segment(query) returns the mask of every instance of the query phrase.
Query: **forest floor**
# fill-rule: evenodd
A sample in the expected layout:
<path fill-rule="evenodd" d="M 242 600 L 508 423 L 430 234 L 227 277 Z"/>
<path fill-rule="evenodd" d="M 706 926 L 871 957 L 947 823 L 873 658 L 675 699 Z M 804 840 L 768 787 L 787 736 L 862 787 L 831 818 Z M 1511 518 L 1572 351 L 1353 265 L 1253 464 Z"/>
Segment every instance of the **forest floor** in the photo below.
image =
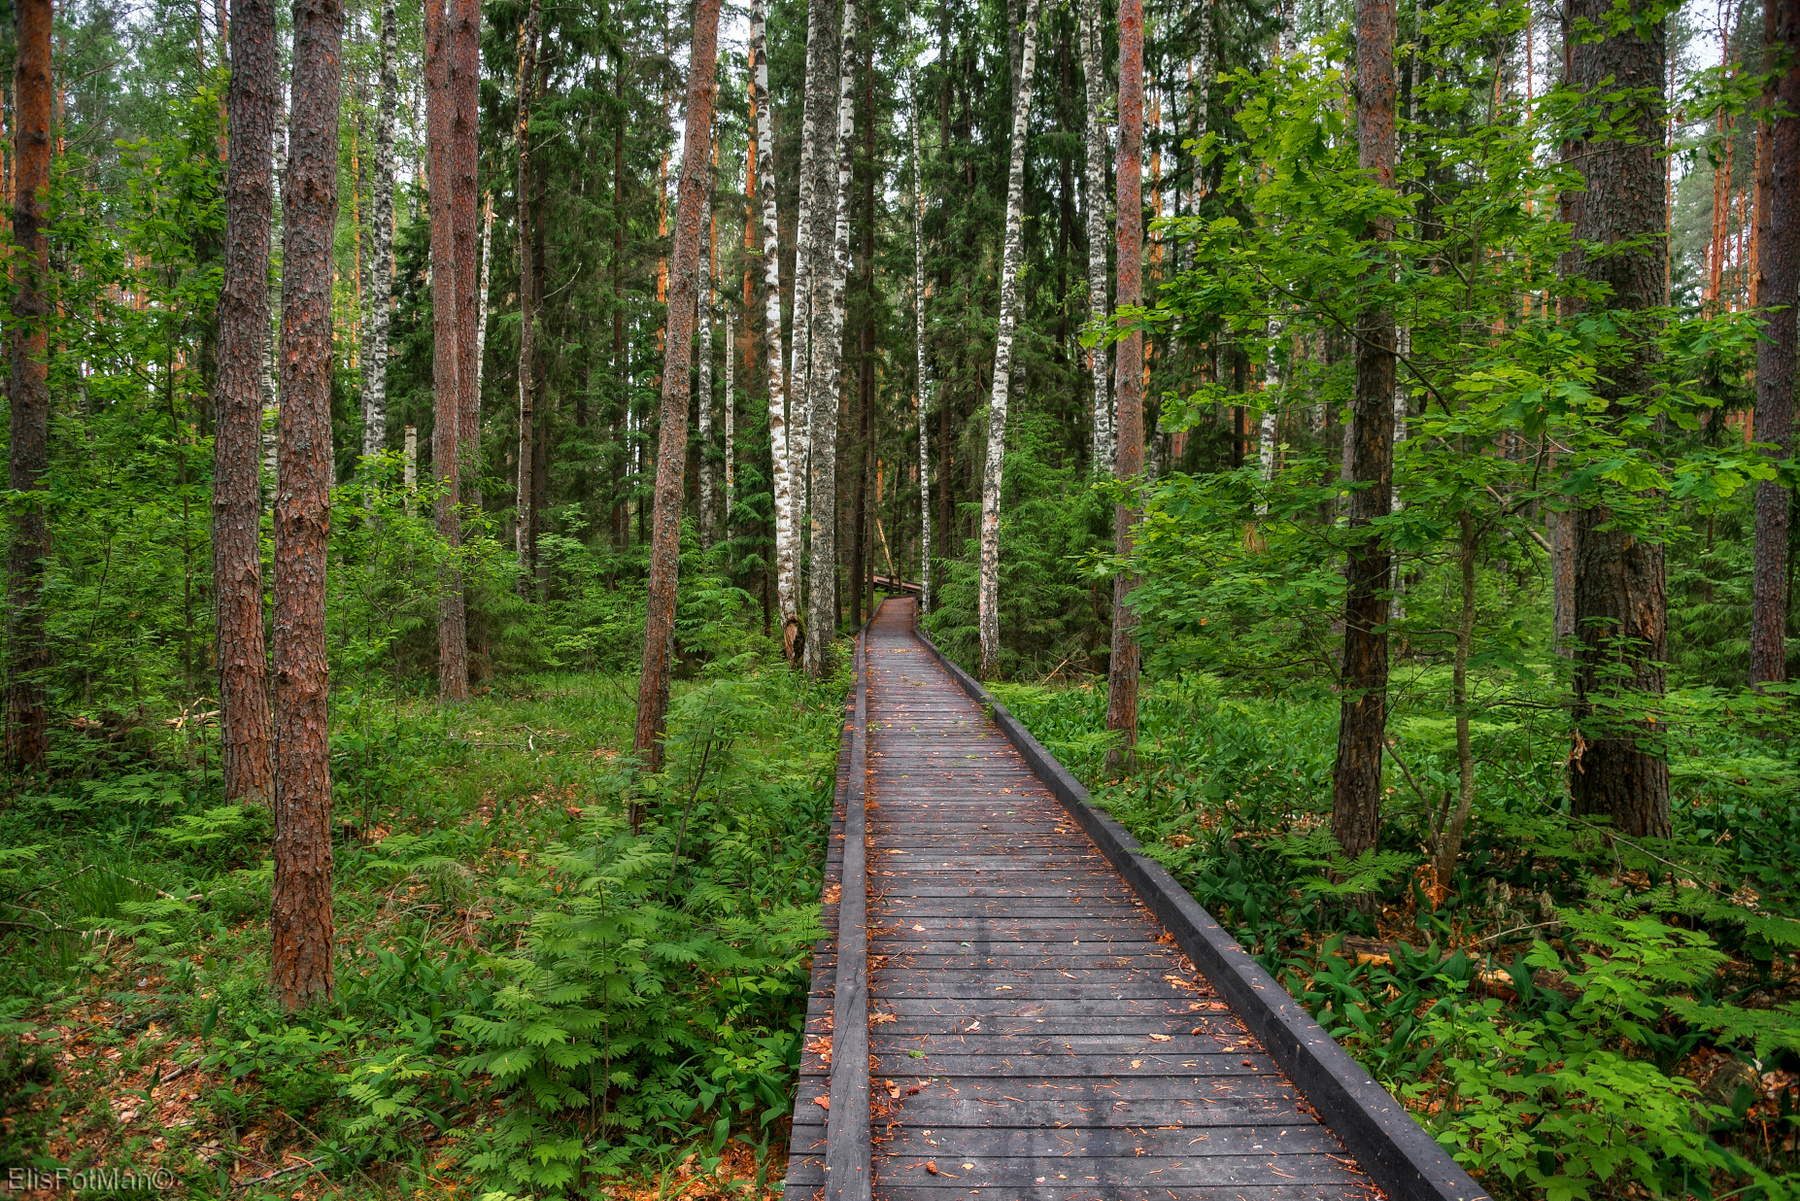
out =
<path fill-rule="evenodd" d="M 21 793 L 0 807 L 0 1164 L 1 1195 L 28 1198 L 136 1196 L 146 1187 L 175 1196 L 298 1199 L 477 1195 L 509 1169 L 495 1120 L 518 1101 L 493 1076 L 470 1071 L 474 1026 L 499 1012 L 495 978 L 531 956 L 533 918 L 557 902 L 555 856 L 619 825 L 619 754 L 630 743 L 633 680 L 589 675 L 511 681 L 447 716 L 428 704 L 343 694 L 334 703 L 337 995 L 333 1004 L 290 1022 L 268 998 L 269 811 L 217 804 L 216 728 L 197 721 L 104 727 L 84 750 L 93 760 L 84 776 Z M 628 1198 L 762 1196 L 784 1176 L 787 1060 L 796 1061 L 824 834 L 809 812 L 827 791 L 842 693 L 754 673 L 742 679 L 678 686 L 675 723 L 712 720 L 698 775 L 678 750 L 662 778 L 694 819 L 683 861 L 713 871 L 704 796 L 742 785 L 731 769 L 792 782 L 771 822 L 790 836 L 774 875 L 784 903 L 809 918 L 766 976 L 756 1030 L 772 1049 L 761 1070 L 765 1115 L 717 1099 L 701 1113 L 637 1110 L 610 1130 L 577 1107 L 560 1117 L 610 1154 L 582 1192 Z M 794 749 L 743 739 L 728 766 L 717 693 L 740 719 L 806 709 L 806 721 L 789 723 Z M 704 1011 L 702 964 L 669 968 L 656 983 Z M 654 777 L 640 789 L 652 835 L 665 834 Z M 629 1071 L 646 1089 L 660 1069 L 652 1048 Z M 663 1059 L 693 1058 L 707 1038 L 676 1038 Z"/>

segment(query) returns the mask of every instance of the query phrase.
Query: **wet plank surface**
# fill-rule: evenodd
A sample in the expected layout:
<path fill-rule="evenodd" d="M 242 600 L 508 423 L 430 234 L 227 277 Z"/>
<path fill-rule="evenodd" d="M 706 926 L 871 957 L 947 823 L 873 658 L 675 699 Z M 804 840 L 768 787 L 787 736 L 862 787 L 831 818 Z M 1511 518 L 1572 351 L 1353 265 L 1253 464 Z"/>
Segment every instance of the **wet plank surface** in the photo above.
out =
<path fill-rule="evenodd" d="M 867 789 L 873 1194 L 878 1201 L 1035 1198 L 1045 1201 L 1281 1201 L 1379 1196 L 1337 1140 L 1008 743 L 911 633 L 913 600 L 887 600 L 869 631 Z M 828 939 L 816 952 L 787 1181 L 788 1198 L 821 1197 L 835 955 Z M 846 777 L 840 764 L 840 801 L 827 868 L 825 925 L 834 930 Z"/>

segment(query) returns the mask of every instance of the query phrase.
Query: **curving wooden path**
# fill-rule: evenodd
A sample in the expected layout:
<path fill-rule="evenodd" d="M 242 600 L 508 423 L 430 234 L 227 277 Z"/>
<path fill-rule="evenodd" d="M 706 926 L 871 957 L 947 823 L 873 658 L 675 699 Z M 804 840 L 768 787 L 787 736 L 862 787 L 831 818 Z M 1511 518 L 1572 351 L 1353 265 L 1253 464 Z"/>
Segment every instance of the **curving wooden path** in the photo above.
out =
<path fill-rule="evenodd" d="M 866 638 L 867 959 L 872 1196 L 887 1201 L 952 1201 L 959 1198 L 1039 1198 L 1048 1201 L 1277 1201 L 1380 1196 L 1337 1139 L 1026 762 L 913 633 L 913 600 L 896 598 L 883 604 Z M 787 1179 L 787 1198 L 823 1196 L 831 1042 L 836 958 L 833 939 L 816 956 Z M 841 756 L 839 801 L 826 882 L 826 925 L 834 930 L 841 895 L 844 805 L 855 755 Z"/>

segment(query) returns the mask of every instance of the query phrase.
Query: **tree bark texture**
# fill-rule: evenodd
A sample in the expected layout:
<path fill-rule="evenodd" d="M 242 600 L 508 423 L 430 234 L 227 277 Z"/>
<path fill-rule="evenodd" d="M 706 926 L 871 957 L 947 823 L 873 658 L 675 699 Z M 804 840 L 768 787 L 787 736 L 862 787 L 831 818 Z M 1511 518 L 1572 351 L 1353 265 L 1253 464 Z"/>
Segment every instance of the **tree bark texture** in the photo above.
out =
<path fill-rule="evenodd" d="M 1106 192 L 1106 164 L 1107 136 L 1104 125 L 1103 64 L 1103 41 L 1100 11 L 1103 0 L 1080 0 L 1082 66 L 1086 82 L 1085 176 L 1084 181 L 1088 251 L 1089 315 L 1093 324 L 1105 323 L 1108 313 L 1107 301 Z M 1114 469 L 1115 441 L 1110 397 L 1106 346 L 1103 341 L 1088 352 L 1093 386 L 1093 405 L 1091 465 L 1096 472 L 1109 475 Z"/>
<path fill-rule="evenodd" d="M 1118 94 L 1119 134 L 1117 169 L 1117 304 L 1122 308 L 1138 306 L 1142 300 L 1143 223 L 1141 182 L 1144 109 L 1142 0 L 1120 0 L 1118 9 L 1120 58 Z M 1120 738 L 1107 752 L 1105 766 L 1109 772 L 1129 771 L 1134 766 L 1139 682 L 1139 650 L 1135 637 L 1135 612 L 1127 601 L 1138 579 L 1125 567 L 1115 577 L 1111 650 L 1109 658 L 1107 728 Z M 1143 330 L 1134 329 L 1115 346 L 1115 473 L 1121 480 L 1134 480 L 1143 472 Z M 1136 513 L 1122 501 L 1115 509 L 1115 550 L 1123 561 L 1131 554 Z"/>
<path fill-rule="evenodd" d="M 763 258 L 766 306 L 764 332 L 767 340 L 768 402 L 772 462 L 777 606 L 781 622 L 783 651 L 791 663 L 796 655 L 799 629 L 796 531 L 790 449 L 787 428 L 787 405 L 781 327 L 781 292 L 777 189 L 771 184 L 762 188 Z M 766 23 L 763 0 L 752 0 L 750 33 L 759 164 L 765 179 L 775 179 L 775 162 L 770 105 L 766 43 Z"/>
<path fill-rule="evenodd" d="M 480 512 L 480 364 L 476 355 L 481 339 L 476 328 L 480 313 L 478 298 L 478 195 L 480 42 L 482 12 L 480 0 L 449 0 L 452 55 L 449 88 L 453 104 L 450 123 L 452 188 L 449 202 L 455 246 L 455 283 L 457 294 L 457 427 L 460 446 L 458 464 L 463 476 L 461 499 L 475 512 Z"/>
<path fill-rule="evenodd" d="M 387 410 L 386 377 L 393 282 L 393 205 L 395 176 L 394 153 L 395 126 L 399 87 L 397 72 L 397 0 L 384 0 L 382 8 L 381 51 L 378 100 L 371 182 L 370 294 L 367 333 L 363 350 L 362 453 L 366 458 L 381 454 L 385 447 Z"/>
<path fill-rule="evenodd" d="M 1770 306 L 1757 352 L 1754 438 L 1771 446 L 1771 457 L 1784 460 L 1793 453 L 1792 429 L 1796 368 L 1796 304 L 1800 302 L 1800 0 L 1765 0 L 1765 45 L 1786 56 L 1786 69 L 1770 87 L 1764 105 L 1778 108 L 1779 116 L 1764 119 L 1769 131 L 1767 202 L 1758 206 L 1759 299 Z M 1780 682 L 1786 679 L 1786 643 L 1790 491 L 1771 479 L 1757 484 L 1750 681 L 1754 684 Z"/>
<path fill-rule="evenodd" d="M 816 318 L 822 307 L 817 296 L 828 269 L 833 212 L 828 205 L 835 162 L 832 134 L 836 128 L 827 115 L 833 104 L 835 5 L 829 0 L 809 0 L 807 46 L 795 237 L 795 281 L 792 302 L 793 349 L 789 376 L 789 409 L 797 437 L 790 437 L 789 470 L 799 490 L 798 515 L 802 528 L 812 510 L 810 459 L 812 444 L 812 391 L 818 354 Z"/>
<path fill-rule="evenodd" d="M 921 513 L 920 538 L 920 559 L 921 581 L 919 608 L 920 614 L 929 614 L 931 607 L 931 497 L 929 451 L 928 416 L 931 405 L 931 379 L 927 362 L 925 305 L 926 297 L 923 244 L 924 194 L 919 126 L 918 71 L 914 67 L 911 81 L 911 115 L 912 163 L 915 188 L 914 207 L 914 278 L 916 377 L 915 403 L 918 428 L 918 464 Z"/>
<path fill-rule="evenodd" d="M 534 370 L 536 306 L 536 290 L 533 237 L 532 172 L 530 129 L 533 87 L 536 81 L 541 0 L 531 0 L 519 36 L 516 191 L 518 212 L 521 326 L 518 366 L 518 424 L 515 550 L 519 566 L 519 591 L 529 594 L 534 556 L 535 511 L 532 472 L 535 451 L 533 438 L 536 420 Z"/>
<path fill-rule="evenodd" d="M 450 19 L 442 0 L 425 0 L 428 191 L 430 215 L 430 283 L 433 311 L 433 365 L 434 421 L 432 440 L 432 468 L 438 487 L 433 507 L 438 533 L 453 555 L 460 542 L 461 475 L 459 425 L 459 298 L 456 286 L 456 241 L 454 234 L 452 120 L 455 95 L 451 85 L 454 50 Z M 438 581 L 439 701 L 458 704 L 468 698 L 466 619 L 461 575 L 453 561 L 444 565 Z"/>
<path fill-rule="evenodd" d="M 814 283 L 826 283 L 825 296 L 815 296 L 813 367 L 810 389 L 810 509 L 814 515 L 810 545 L 810 567 L 805 667 L 816 680 L 830 671 L 830 651 L 836 636 L 837 594 L 837 427 L 843 359 L 843 329 L 849 265 L 850 195 L 853 177 L 855 104 L 852 60 L 855 14 L 855 0 L 844 0 L 839 68 L 837 134 L 832 148 L 837 168 L 833 198 L 830 254 Z"/>
<path fill-rule="evenodd" d="M 280 395 L 278 492 L 274 523 L 274 670 L 276 761 L 271 932 L 274 991 L 289 1011 L 330 998 L 333 990 L 333 918 L 326 608 L 327 549 L 333 469 L 331 418 L 333 242 L 338 203 L 339 92 L 344 14 L 341 0 L 297 0 L 293 7 L 293 53 L 289 156 L 283 187 L 283 300 L 279 376 Z"/>
<path fill-rule="evenodd" d="M 28 494 L 44 490 L 48 459 L 49 403 L 46 324 L 51 315 L 45 195 L 50 183 L 52 88 L 52 0 L 20 0 L 15 9 L 17 54 L 14 87 L 14 186 L 12 225 L 12 305 L 15 318 L 8 332 L 10 371 L 9 486 L 17 493 Z M 8 599 L 11 659 L 7 704 L 7 758 L 16 767 L 41 771 L 47 757 L 47 714 L 43 674 L 50 664 L 42 601 L 44 561 L 50 550 L 46 507 L 35 500 L 17 507 L 8 556 Z"/>
<path fill-rule="evenodd" d="M 646 629 L 633 748 L 647 771 L 661 770 L 662 743 L 670 691 L 681 516 L 685 477 L 690 388 L 688 371 L 697 298 L 702 204 L 708 182 L 712 115 L 716 96 L 714 76 L 719 0 L 696 0 L 677 213 L 670 264 L 671 284 L 667 313 L 655 501 L 648 582 Z"/>
<path fill-rule="evenodd" d="M 1354 537 L 1347 556 L 1341 713 L 1334 781 L 1332 832 L 1346 855 L 1353 857 L 1377 847 L 1388 677 L 1388 614 L 1389 550 L 1371 524 L 1391 512 L 1395 364 L 1393 316 L 1385 306 L 1371 303 L 1358 316 L 1349 513 L 1347 522 Z M 1356 0 L 1358 162 L 1375 186 L 1394 187 L 1396 88 L 1393 57 L 1397 24 L 1393 0 Z M 1394 233 L 1391 221 L 1377 219 L 1370 228 L 1372 271 L 1385 271 L 1380 261 Z"/>
<path fill-rule="evenodd" d="M 1011 148 L 1000 284 L 1000 304 L 983 481 L 980 542 L 978 610 L 982 678 L 995 679 L 1000 668 L 999 565 L 999 526 L 1009 394 L 1013 374 L 1014 342 L 1019 316 L 1018 276 L 1021 258 L 1025 155 L 1032 99 L 1031 83 L 1035 65 L 1039 0 L 1027 0 L 1012 115 Z"/>
<path fill-rule="evenodd" d="M 219 362 L 215 394 L 213 557 L 220 712 L 221 770 L 224 800 L 269 801 L 272 789 L 271 724 L 264 631 L 260 533 L 261 493 L 258 462 L 262 436 L 263 362 L 270 332 L 269 274 L 272 236 L 272 139 L 279 101 L 280 57 L 273 0 L 234 0 L 229 25 L 232 68 L 227 97 L 228 120 L 225 265 L 218 306 Z"/>
<path fill-rule="evenodd" d="M 1608 402 L 1607 417 L 1621 419 L 1657 386 L 1652 373 L 1653 331 L 1629 322 L 1663 300 L 1665 197 L 1662 173 L 1664 28 L 1659 18 L 1640 31 L 1609 29 L 1616 12 L 1610 0 L 1568 0 L 1568 16 L 1575 28 L 1603 31 L 1569 39 L 1570 88 L 1604 110 L 1609 127 L 1602 136 L 1577 138 L 1573 158 L 1587 185 L 1573 200 L 1575 245 L 1567 269 L 1606 290 L 1607 304 L 1626 323 L 1624 359 L 1603 373 L 1595 391 Z M 1570 783 L 1572 813 L 1610 818 L 1621 834 L 1667 837 L 1670 827 L 1668 764 L 1648 742 L 1654 722 L 1637 712 L 1666 693 L 1667 618 L 1663 547 L 1614 525 L 1611 510 L 1591 502 L 1571 514 L 1574 539 L 1573 607 L 1577 645 Z M 1608 253 L 1589 257 L 1580 248 L 1595 243 Z M 1649 0 L 1632 0 L 1634 14 Z"/>
<path fill-rule="evenodd" d="M 730 525 L 735 498 L 735 356 L 736 352 L 735 327 L 732 313 L 727 303 L 725 316 L 724 397 L 722 413 L 723 421 L 723 491 L 721 535 L 728 543 L 731 537 Z"/>
<path fill-rule="evenodd" d="M 696 412 L 698 428 L 698 533 L 701 547 L 712 546 L 714 531 L 712 437 L 713 382 L 712 377 L 713 338 L 712 333 L 713 281 L 711 267 L 711 244 L 713 224 L 712 197 L 712 171 L 707 171 L 706 192 L 702 202 L 701 231 L 708 244 L 699 253 L 697 291 L 697 385 Z"/>

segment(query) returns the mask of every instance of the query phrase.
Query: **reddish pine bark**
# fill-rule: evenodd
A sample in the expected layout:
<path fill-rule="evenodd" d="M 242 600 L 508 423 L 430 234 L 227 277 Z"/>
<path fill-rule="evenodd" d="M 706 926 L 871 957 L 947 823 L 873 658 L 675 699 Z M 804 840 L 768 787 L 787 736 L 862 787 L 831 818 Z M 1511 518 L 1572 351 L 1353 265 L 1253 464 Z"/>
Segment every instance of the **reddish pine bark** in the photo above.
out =
<path fill-rule="evenodd" d="M 433 472 L 439 488 L 435 503 L 435 517 L 439 535 L 452 550 L 460 545 L 461 484 L 459 422 L 459 308 L 452 198 L 452 111 L 455 97 L 450 86 L 454 54 L 450 20 L 441 0 L 425 0 L 428 189 L 430 210 L 430 250 L 434 345 L 433 369 L 434 421 L 432 440 Z M 454 703 L 468 698 L 466 618 L 460 573 L 447 566 L 440 575 L 438 601 L 440 701 Z"/>
<path fill-rule="evenodd" d="M 268 337 L 272 199 L 272 143 L 278 103 L 279 58 L 272 0 L 235 0 L 229 26 L 232 69 L 227 99 L 229 128 L 226 197 L 225 267 L 218 309 L 219 333 L 213 508 L 213 548 L 223 794 L 226 800 L 268 800 L 272 786 L 270 713 L 262 606 L 259 457 L 261 436 L 263 354 Z"/>
<path fill-rule="evenodd" d="M 1348 551 L 1340 728 L 1334 777 L 1333 834 L 1347 855 L 1354 856 L 1377 846 L 1387 678 L 1390 556 L 1379 534 L 1368 533 Z M 1351 468 L 1352 494 L 1348 512 L 1350 528 L 1367 531 L 1371 522 L 1391 512 L 1395 326 L 1389 309 L 1372 304 L 1359 316 Z M 1379 187 L 1392 188 L 1394 180 L 1395 135 L 1394 0 L 1357 0 L 1357 40 L 1359 165 Z M 1393 234 L 1391 221 L 1377 220 L 1367 232 L 1377 260 Z"/>
<path fill-rule="evenodd" d="M 1118 92 L 1119 140 L 1117 167 L 1117 307 L 1141 305 L 1143 232 L 1141 170 L 1144 113 L 1142 0 L 1119 0 L 1120 75 Z M 1136 617 L 1127 599 L 1138 580 L 1131 572 L 1121 572 L 1115 583 L 1107 720 L 1107 729 L 1120 732 L 1121 741 L 1106 753 L 1108 771 L 1129 770 L 1134 763 L 1140 662 L 1135 635 Z M 1115 365 L 1114 473 L 1127 482 L 1142 474 L 1144 465 L 1143 407 L 1143 334 L 1135 329 L 1116 348 Z M 1115 510 L 1116 553 L 1125 557 L 1132 550 L 1136 513 L 1122 502 Z"/>
<path fill-rule="evenodd" d="M 48 460 L 47 322 L 52 310 L 47 292 L 48 254 L 42 193 L 48 188 L 50 163 L 52 3 L 48 0 L 20 0 L 15 10 L 17 53 L 14 98 L 15 127 L 12 272 L 14 321 L 8 331 L 10 371 L 9 485 L 15 492 L 28 493 L 43 489 Z M 47 753 L 47 719 L 42 675 L 50 663 L 42 607 L 43 560 L 50 550 L 45 506 L 34 502 L 18 507 L 7 560 L 11 656 L 6 735 L 7 758 L 17 768 L 43 769 Z"/>
<path fill-rule="evenodd" d="M 338 107 L 344 15 L 341 0 L 295 0 L 289 159 L 284 181 L 283 307 L 280 352 L 279 474 L 274 519 L 274 646 L 276 763 L 272 959 L 274 990 L 289 1011 L 329 998 L 333 990 L 332 855 L 330 837 L 331 794 L 327 732 L 326 570 L 333 460 L 331 449 L 332 252 L 337 211 Z"/>
<path fill-rule="evenodd" d="M 1759 297 L 1774 299 L 1758 346 L 1755 438 L 1771 445 L 1778 460 L 1793 454 L 1792 428 L 1796 363 L 1796 295 L 1800 290 L 1800 115 L 1800 0 L 1765 0 L 1765 44 L 1787 56 L 1787 69 L 1770 88 L 1764 102 L 1774 104 L 1782 115 L 1764 124 L 1769 127 L 1767 202 L 1758 209 Z M 1750 680 L 1754 684 L 1784 681 L 1786 674 L 1786 638 L 1790 494 L 1777 481 L 1763 481 L 1757 486 Z"/>
<path fill-rule="evenodd" d="M 634 750 L 648 771 L 661 769 L 662 741 L 669 698 L 681 515 L 686 463 L 690 357 L 697 298 L 702 203 L 708 180 L 712 116 L 716 93 L 714 73 L 720 0 L 696 0 L 677 215 L 670 266 L 671 290 L 668 303 L 654 513 L 649 571 L 645 643 L 640 677 Z"/>
<path fill-rule="evenodd" d="M 449 0 L 451 51 L 449 90 L 452 107 L 450 124 L 451 210 L 455 248 L 455 278 L 457 297 L 457 425 L 460 443 L 458 461 L 462 472 L 461 499 L 474 511 L 480 511 L 479 471 L 480 367 L 477 357 L 481 340 L 477 327 L 481 307 L 477 295 L 479 258 L 478 235 L 478 197 L 480 34 L 482 19 L 480 0 Z"/>
<path fill-rule="evenodd" d="M 1572 813 L 1609 818 L 1622 834 L 1667 837 L 1670 825 L 1668 765 L 1647 741 L 1654 724 L 1618 714 L 1654 702 L 1664 694 L 1667 624 L 1663 547 L 1612 525 L 1608 508 L 1592 504 L 1573 513 L 1576 666 L 1570 782 Z M 1606 289 L 1603 305 L 1626 316 L 1658 306 L 1663 298 L 1664 191 L 1662 174 L 1664 26 L 1655 18 L 1640 28 L 1614 29 L 1618 13 L 1611 0 L 1570 0 L 1569 19 L 1606 32 L 1604 36 L 1569 39 L 1568 84 L 1578 95 L 1603 98 L 1610 130 L 1591 141 L 1577 135 L 1569 155 L 1587 185 L 1570 199 L 1575 243 L 1564 269 Z M 1654 330 L 1628 327 L 1621 361 L 1608 365 L 1595 391 L 1608 402 L 1607 418 L 1621 421 L 1658 387 L 1651 369 Z M 1607 254 L 1588 257 L 1581 247 L 1606 246 Z M 1643 16 L 1645 0 L 1632 0 L 1633 16 Z"/>

